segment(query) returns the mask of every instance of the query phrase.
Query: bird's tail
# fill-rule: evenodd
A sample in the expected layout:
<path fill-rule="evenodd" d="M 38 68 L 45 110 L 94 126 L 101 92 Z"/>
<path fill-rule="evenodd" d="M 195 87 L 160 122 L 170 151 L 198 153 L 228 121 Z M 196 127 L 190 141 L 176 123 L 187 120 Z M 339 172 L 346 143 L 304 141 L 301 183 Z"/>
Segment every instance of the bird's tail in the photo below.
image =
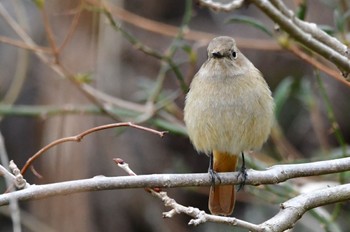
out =
<path fill-rule="evenodd" d="M 218 186 L 213 186 L 210 188 L 209 199 L 209 204 L 208 202 L 210 212 L 215 215 L 228 215 L 232 214 L 235 202 L 235 190 L 234 185 L 220 185 Z M 238 161 L 238 156 L 224 152 L 213 151 L 213 170 L 216 172 L 234 172 Z"/>

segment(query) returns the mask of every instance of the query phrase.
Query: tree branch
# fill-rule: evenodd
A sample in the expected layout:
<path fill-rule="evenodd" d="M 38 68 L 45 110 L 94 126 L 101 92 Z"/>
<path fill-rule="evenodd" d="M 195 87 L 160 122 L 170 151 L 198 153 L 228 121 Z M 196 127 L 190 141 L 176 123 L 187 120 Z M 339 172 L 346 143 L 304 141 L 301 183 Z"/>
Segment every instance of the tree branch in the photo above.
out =
<path fill-rule="evenodd" d="M 346 78 L 350 72 L 350 61 L 348 57 L 349 52 L 347 47 L 335 38 L 327 34 L 318 28 L 316 24 L 303 21 L 297 18 L 292 11 L 287 8 L 282 1 L 278 0 L 269 1 L 261 0 L 250 0 L 250 2 L 254 4 L 293 38 L 300 43 L 330 61 L 338 67 Z M 219 3 L 214 3 L 208 0 L 200 0 L 201 3 L 214 10 L 230 11 L 240 6 L 230 8 L 224 7 L 228 4 Z M 239 3 L 242 1 L 232 0 L 230 4 Z"/>
<path fill-rule="evenodd" d="M 345 45 L 343 45 L 339 52 L 333 49 L 333 47 L 339 47 L 339 40 L 337 45 L 331 47 L 322 42 L 326 41 L 324 33 L 321 33 L 321 30 L 314 24 L 301 23 L 301 20 L 296 20 L 294 14 L 289 11 L 289 18 L 284 15 L 268 1 L 258 0 L 252 0 L 253 3 L 262 11 L 267 15 L 292 37 L 305 46 L 311 49 L 333 63 L 339 68 L 343 71 L 350 72 L 350 62 L 348 58 L 342 54 L 346 53 L 347 49 Z M 280 5 L 284 6 L 283 2 L 277 1 Z M 333 38 L 331 43 L 333 44 L 336 39 Z M 317 40 L 322 37 L 322 41 Z M 326 40 L 330 41 L 331 39 Z"/>
<path fill-rule="evenodd" d="M 211 7 L 210 8 L 216 11 L 223 11 L 228 12 L 239 8 L 244 4 L 244 0 L 232 0 L 232 1 L 227 3 L 217 2 L 210 0 L 202 0 L 199 2 L 201 6 Z"/>
<path fill-rule="evenodd" d="M 0 196 L 0 205 L 8 204 L 11 196 L 21 201 L 40 199 L 58 195 L 64 195 L 81 192 L 96 191 L 115 189 L 144 188 L 151 188 L 156 187 L 167 188 L 197 186 L 212 186 L 212 181 L 210 177 L 207 173 L 199 173 L 197 174 L 161 174 L 117 177 L 103 177 L 103 176 L 87 179 L 78 180 L 42 185 L 32 185 L 26 189 L 15 192 L 4 194 Z M 338 159 L 301 164 L 277 165 L 263 171 L 247 170 L 248 176 L 246 182 L 249 185 L 274 184 L 282 182 L 293 178 L 329 174 L 350 170 L 350 157 Z M 221 184 L 238 184 L 242 182 L 238 177 L 239 171 L 232 173 L 217 173 L 221 180 Z"/>
<path fill-rule="evenodd" d="M 304 213 L 313 208 L 328 204 L 350 200 L 350 184 L 337 186 L 315 191 L 305 194 L 300 195 L 285 202 L 280 205 L 280 212 L 270 219 L 258 225 L 241 220 L 234 217 L 226 217 L 208 214 L 196 208 L 190 207 L 186 207 L 177 203 L 176 201 L 168 197 L 165 192 L 155 193 L 157 192 L 151 192 L 163 201 L 165 205 L 172 208 L 169 212 L 163 213 L 164 217 L 168 218 L 181 213 L 188 215 L 195 219 L 190 220 L 189 225 L 198 225 L 207 222 L 212 222 L 221 223 L 244 228 L 249 229 L 249 231 L 258 232 L 282 232 L 293 227 L 298 220 L 302 217 Z"/>
<path fill-rule="evenodd" d="M 323 189 L 300 195 L 289 200 L 285 202 L 280 205 L 280 212 L 270 219 L 259 225 L 263 229 L 260 231 L 285 231 L 293 227 L 296 221 L 300 219 L 304 213 L 313 208 L 321 206 L 338 202 L 346 201 L 350 199 L 350 184 L 338 185 L 340 186 L 331 187 Z"/>
<path fill-rule="evenodd" d="M 24 174 L 30 165 L 39 157 L 45 152 L 51 148 L 59 144 L 61 144 L 67 142 L 79 142 L 86 136 L 90 134 L 98 131 L 112 128 L 123 127 L 131 127 L 150 132 L 158 135 L 162 137 L 167 132 L 163 132 L 159 131 L 149 128 L 137 125 L 130 122 L 124 122 L 122 123 L 117 123 L 107 124 L 100 126 L 94 127 L 80 133 L 74 136 L 72 136 L 61 138 L 50 143 L 44 147 L 42 148 L 31 157 L 27 160 L 24 166 L 21 170 L 21 174 Z"/>
<path fill-rule="evenodd" d="M 274 232 L 285 231 L 290 228 L 292 228 L 295 224 L 307 210 L 327 204 L 348 200 L 350 191 L 350 184 L 346 185 L 338 186 L 308 193 L 298 196 L 280 205 L 281 209 L 279 213 L 272 218 L 259 225 L 248 222 L 232 217 L 224 217 L 208 214 L 197 208 L 183 206 L 168 196 L 166 192 L 163 191 L 159 192 L 159 188 L 155 189 L 149 188 L 145 189 L 163 202 L 166 207 L 171 207 L 171 210 L 163 213 L 163 217 L 170 218 L 178 214 L 185 214 L 194 218 L 187 223 L 190 225 L 198 225 L 207 222 L 213 222 L 226 224 L 247 229 L 250 231 L 262 232 L 269 231 Z M 136 173 L 131 170 L 128 164 L 121 159 L 118 158 L 113 160 L 118 164 L 118 166 L 131 176 L 136 176 Z M 311 165 L 315 171 L 316 166 L 320 166 L 324 162 L 316 162 Z M 278 170 L 277 166 L 271 168 Z M 333 198 L 327 198 L 330 194 Z M 280 165 L 278 167 L 282 167 L 287 165 Z M 288 174 L 285 178 L 288 178 Z"/>

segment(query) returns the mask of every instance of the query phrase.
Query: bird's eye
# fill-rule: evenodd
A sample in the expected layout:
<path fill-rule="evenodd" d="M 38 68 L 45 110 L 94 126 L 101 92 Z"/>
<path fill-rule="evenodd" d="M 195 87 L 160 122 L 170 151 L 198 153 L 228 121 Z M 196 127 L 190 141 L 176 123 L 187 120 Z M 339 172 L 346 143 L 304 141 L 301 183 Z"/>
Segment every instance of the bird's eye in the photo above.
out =
<path fill-rule="evenodd" d="M 231 53 L 233 58 L 235 58 L 233 59 L 237 58 L 237 52 L 236 51 L 232 51 Z"/>
<path fill-rule="evenodd" d="M 214 58 L 221 58 L 224 56 L 219 52 L 213 52 L 212 55 Z"/>

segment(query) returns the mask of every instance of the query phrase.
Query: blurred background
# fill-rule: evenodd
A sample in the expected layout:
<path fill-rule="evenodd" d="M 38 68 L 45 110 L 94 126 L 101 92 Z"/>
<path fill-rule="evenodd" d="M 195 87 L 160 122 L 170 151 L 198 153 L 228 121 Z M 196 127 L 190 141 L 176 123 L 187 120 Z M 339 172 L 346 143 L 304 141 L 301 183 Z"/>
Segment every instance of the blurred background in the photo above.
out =
<path fill-rule="evenodd" d="M 289 40 L 288 36 L 277 28 L 270 19 L 252 5 L 227 13 L 213 12 L 191 1 L 153 0 L 106 1 L 82 0 L 57 0 L 45 1 L 1 0 L 0 6 L 0 127 L 9 158 L 21 168 L 29 157 L 51 141 L 76 134 L 95 126 L 121 121 L 132 121 L 151 128 L 170 131 L 164 138 L 133 128 L 109 129 L 89 135 L 82 142 L 62 144 L 48 151 L 33 164 L 40 177 L 28 169 L 24 177 L 32 184 L 43 184 L 94 177 L 98 175 L 113 176 L 127 175 L 111 161 L 118 157 L 126 161 L 137 174 L 186 173 L 207 172 L 209 159 L 204 155 L 198 155 L 188 140 L 182 118 L 184 99 L 190 81 L 206 58 L 206 46 L 213 37 L 227 35 L 235 37 L 241 50 L 263 74 L 273 93 L 276 103 L 276 125 L 269 140 L 261 151 L 248 155 L 248 168 L 264 169 L 275 164 L 295 163 L 338 158 L 348 154 L 346 145 L 350 135 L 349 87 L 311 66 L 280 45 Z M 190 218 L 181 214 L 170 219 L 162 219 L 162 212 L 169 210 L 160 202 L 142 189 L 129 189 L 76 194 L 20 203 L 22 231 L 170 231 L 232 231 L 233 227 L 209 223 L 195 227 L 186 225 Z M 278 212 L 279 204 L 303 192 L 312 191 L 314 187 L 322 187 L 349 181 L 349 174 L 341 174 L 291 180 L 275 186 L 246 187 L 239 192 L 233 216 L 254 223 L 261 223 Z M 305 20 L 316 23 L 343 42 L 348 43 L 350 4 L 346 1 L 289 1 L 284 2 L 294 11 L 304 10 Z M 293 231 L 346 231 L 350 214 L 349 203 L 313 209 L 302 217 Z M 208 212 L 207 204 L 209 188 L 193 188 L 168 189 L 168 194 L 181 204 L 200 208 Z M 0 208 L 0 231 L 13 231 L 8 207 L 4 206 Z M 1 192 L 6 190 L 5 181 L 0 179 Z"/>

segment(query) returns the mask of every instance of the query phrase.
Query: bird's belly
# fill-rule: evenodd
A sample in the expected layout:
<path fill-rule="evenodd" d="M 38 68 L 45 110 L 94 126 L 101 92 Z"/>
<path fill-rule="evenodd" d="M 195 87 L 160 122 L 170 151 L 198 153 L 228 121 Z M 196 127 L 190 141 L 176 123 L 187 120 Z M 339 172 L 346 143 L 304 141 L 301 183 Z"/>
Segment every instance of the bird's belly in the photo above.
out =
<path fill-rule="evenodd" d="M 267 138 L 270 131 L 271 123 L 270 117 L 260 104 L 251 104 L 251 102 L 245 102 L 238 99 L 234 101 L 226 101 L 220 102 L 216 97 L 216 101 L 198 101 L 191 112 L 192 112 L 191 118 L 192 122 L 188 125 L 188 133 L 197 150 L 204 152 L 208 154 L 215 150 L 226 152 L 233 154 L 238 154 L 244 151 L 260 148 Z"/>

